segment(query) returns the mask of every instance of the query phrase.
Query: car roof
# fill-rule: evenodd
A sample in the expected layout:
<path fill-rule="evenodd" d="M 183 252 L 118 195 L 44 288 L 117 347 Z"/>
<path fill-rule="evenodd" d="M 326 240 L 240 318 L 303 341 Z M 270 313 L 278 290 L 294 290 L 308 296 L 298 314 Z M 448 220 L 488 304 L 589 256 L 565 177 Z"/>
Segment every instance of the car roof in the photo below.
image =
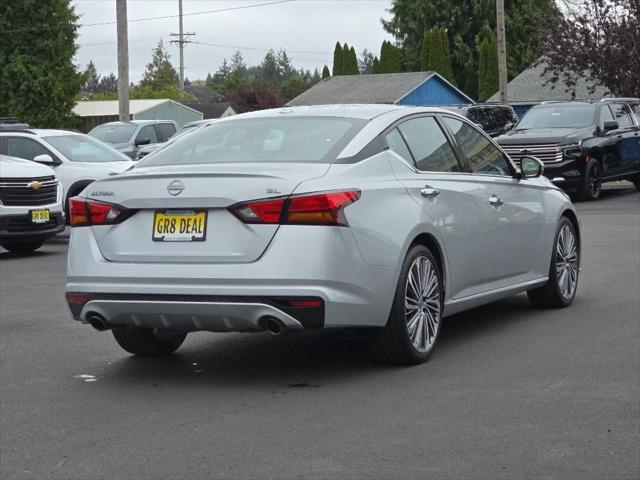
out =
<path fill-rule="evenodd" d="M 295 106 L 263 110 L 245 113 L 217 120 L 221 122 L 245 118 L 290 117 L 329 117 L 350 118 L 367 120 L 371 120 L 386 114 L 397 114 L 408 115 L 414 113 L 448 113 L 449 111 L 436 107 L 429 107 L 409 106 L 385 104 L 339 104 L 333 105 Z"/>
<path fill-rule="evenodd" d="M 18 134 L 22 134 L 26 136 L 50 137 L 51 136 L 74 135 L 84 135 L 80 132 L 68 130 L 54 129 L 40 129 L 30 128 L 28 129 L 20 129 L 9 131 L 0 131 L 0 134 L 9 134 L 13 135 Z"/>
<path fill-rule="evenodd" d="M 166 119 L 167 120 L 156 119 L 158 120 L 141 120 L 119 121 L 109 122 L 103 123 L 96 126 L 122 125 L 127 125 L 125 124 L 134 125 L 141 125 L 161 123 L 174 123 L 174 121 Z"/>

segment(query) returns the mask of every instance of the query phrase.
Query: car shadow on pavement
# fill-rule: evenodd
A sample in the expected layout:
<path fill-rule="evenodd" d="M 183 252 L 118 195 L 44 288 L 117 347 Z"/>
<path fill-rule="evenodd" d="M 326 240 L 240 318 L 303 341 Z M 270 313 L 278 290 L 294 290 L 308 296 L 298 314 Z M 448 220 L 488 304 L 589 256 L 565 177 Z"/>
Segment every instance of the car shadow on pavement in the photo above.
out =
<path fill-rule="evenodd" d="M 58 252 L 43 250 L 38 250 L 27 255 L 21 255 L 9 252 L 10 251 L 0 251 L 0 261 L 13 260 L 23 260 L 31 258 L 46 257 L 52 255 L 56 255 Z"/>
<path fill-rule="evenodd" d="M 275 337 L 269 334 L 220 334 L 200 333 L 192 334 L 176 354 L 162 358 L 144 358 L 129 356 L 113 361 L 101 375 L 103 382 L 137 382 L 176 386 L 209 385 L 238 387 L 244 385 L 272 387 L 276 385 L 296 388 L 321 386 L 326 382 L 334 383 L 378 374 L 412 367 L 390 367 L 375 360 L 368 347 L 365 335 L 357 332 L 327 332 L 280 335 Z M 457 355 L 469 342 L 482 342 L 496 333 L 524 321 L 535 321 L 536 311 L 532 308 L 525 295 L 520 295 L 449 317 L 444 322 L 439 345 L 428 365 L 450 355 Z"/>

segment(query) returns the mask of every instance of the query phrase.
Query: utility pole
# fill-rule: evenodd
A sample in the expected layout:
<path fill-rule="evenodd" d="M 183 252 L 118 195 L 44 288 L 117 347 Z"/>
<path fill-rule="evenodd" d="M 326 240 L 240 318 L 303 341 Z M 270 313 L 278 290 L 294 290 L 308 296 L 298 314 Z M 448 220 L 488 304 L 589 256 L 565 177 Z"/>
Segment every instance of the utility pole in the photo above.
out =
<path fill-rule="evenodd" d="M 179 72 L 180 86 L 181 90 L 184 90 L 184 45 L 188 44 L 193 42 L 189 40 L 185 40 L 185 37 L 193 36 L 196 33 L 183 33 L 183 19 L 182 0 L 178 0 L 179 6 L 179 34 L 171 33 L 170 36 L 178 37 L 178 40 L 171 40 L 171 44 L 177 44 L 179 47 L 179 62 L 180 60 Z"/>
<path fill-rule="evenodd" d="M 500 101 L 504 106 L 508 103 L 507 80 L 507 65 L 506 42 L 504 11 L 504 0 L 496 0 L 497 24 L 497 36 L 498 56 L 499 78 Z"/>
<path fill-rule="evenodd" d="M 128 47 L 127 7 L 126 0 L 116 0 L 117 30 L 118 69 L 118 89 L 119 111 L 119 121 L 130 121 L 129 106 L 129 70 Z"/>

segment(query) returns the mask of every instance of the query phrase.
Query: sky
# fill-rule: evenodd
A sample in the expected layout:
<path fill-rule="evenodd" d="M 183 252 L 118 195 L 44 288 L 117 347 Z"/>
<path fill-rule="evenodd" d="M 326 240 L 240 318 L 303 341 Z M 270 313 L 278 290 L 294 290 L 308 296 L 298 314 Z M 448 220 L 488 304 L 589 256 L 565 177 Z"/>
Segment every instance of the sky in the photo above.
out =
<path fill-rule="evenodd" d="M 330 69 L 336 40 L 353 46 L 358 54 L 365 48 L 377 54 L 384 39 L 393 39 L 383 29 L 380 19 L 390 17 L 387 11 L 392 0 L 290 0 L 276 4 L 248 7 L 252 5 L 274 2 L 278 0 L 183 0 L 183 31 L 196 33 L 190 39 L 197 43 L 185 46 L 185 76 L 191 80 L 206 78 L 208 72 L 215 73 L 224 58 L 229 59 L 235 50 L 241 51 L 247 65 L 258 65 L 269 48 L 286 50 L 297 68 L 320 69 L 326 64 Z M 128 22 L 130 82 L 139 82 L 151 57 L 152 51 L 162 37 L 176 70 L 179 63 L 178 47 L 170 43 L 170 34 L 178 32 L 178 0 L 127 0 Z M 74 62 L 83 68 L 92 59 L 100 74 L 117 73 L 116 18 L 115 0 L 72 0 L 81 25 L 78 40 L 80 46 Z M 131 20 L 172 15 L 177 17 L 142 21 Z M 191 13 L 224 9 L 234 9 L 220 12 L 187 15 Z"/>

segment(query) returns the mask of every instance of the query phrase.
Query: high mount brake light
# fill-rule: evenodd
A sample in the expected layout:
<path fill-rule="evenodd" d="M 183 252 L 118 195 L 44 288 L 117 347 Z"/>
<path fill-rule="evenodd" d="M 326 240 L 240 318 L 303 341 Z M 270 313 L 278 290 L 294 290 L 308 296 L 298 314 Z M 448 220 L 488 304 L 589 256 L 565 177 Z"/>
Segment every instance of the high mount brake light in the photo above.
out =
<path fill-rule="evenodd" d="M 70 222 L 72 227 L 95 225 L 108 225 L 118 223 L 123 219 L 123 214 L 127 211 L 124 207 L 114 204 L 87 199 L 79 197 L 74 197 L 69 200 Z"/>
<path fill-rule="evenodd" d="M 294 195 L 287 198 L 283 197 L 245 202 L 231 206 L 230 211 L 244 223 L 261 224 L 296 224 L 319 225 L 349 226 L 343 211 L 345 207 L 360 199 L 360 190 L 345 190 Z"/>

